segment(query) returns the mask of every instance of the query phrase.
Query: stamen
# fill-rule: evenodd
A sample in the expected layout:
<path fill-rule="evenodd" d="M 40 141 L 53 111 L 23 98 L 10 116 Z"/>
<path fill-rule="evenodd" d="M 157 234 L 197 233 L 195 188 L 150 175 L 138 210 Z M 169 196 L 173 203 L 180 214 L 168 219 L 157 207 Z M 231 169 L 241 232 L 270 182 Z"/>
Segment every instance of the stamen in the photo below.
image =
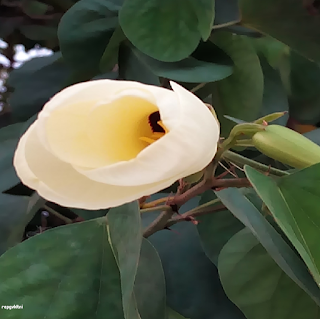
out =
<path fill-rule="evenodd" d="M 139 140 L 146 142 L 149 144 L 151 144 L 155 142 L 157 140 L 151 139 L 153 138 L 144 137 L 140 137 Z"/>
<path fill-rule="evenodd" d="M 151 114 L 148 119 L 149 120 L 149 124 L 152 130 L 152 132 L 151 136 L 147 137 L 140 137 L 139 140 L 146 142 L 149 144 L 151 144 L 155 142 L 161 138 L 167 133 L 169 132 L 167 128 L 165 126 L 160 119 L 160 114 L 158 111 Z"/>
<path fill-rule="evenodd" d="M 164 134 L 168 133 L 168 130 L 162 122 L 163 121 L 158 121 L 157 124 L 163 129 L 164 133 Z"/>

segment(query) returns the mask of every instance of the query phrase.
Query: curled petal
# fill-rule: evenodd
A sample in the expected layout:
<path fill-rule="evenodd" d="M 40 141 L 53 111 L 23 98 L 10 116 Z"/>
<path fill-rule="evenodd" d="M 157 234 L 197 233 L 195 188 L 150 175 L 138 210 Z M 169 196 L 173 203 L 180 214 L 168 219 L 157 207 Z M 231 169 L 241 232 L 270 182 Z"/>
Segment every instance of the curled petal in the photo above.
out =
<path fill-rule="evenodd" d="M 194 95 L 179 85 L 172 82 L 171 84 L 178 97 L 178 101 L 180 108 L 180 115 L 179 119 L 175 118 L 176 123 L 172 129 L 160 139 L 140 152 L 137 157 L 128 161 L 123 161 L 103 167 L 95 169 L 86 169 L 81 167 L 75 166 L 76 170 L 93 180 L 114 185 L 129 186 L 148 184 L 172 178 L 178 179 L 199 171 L 209 164 L 216 152 L 219 135 L 219 126 L 217 121 L 203 102 Z M 158 103 L 157 105 L 161 113 L 170 114 L 170 105 Z"/>
<path fill-rule="evenodd" d="M 23 136 L 20 141 L 14 157 L 14 163 L 18 176 L 24 184 L 34 189 L 43 197 L 50 201 L 58 203 L 63 206 L 87 209 L 91 210 L 96 209 L 100 209 L 117 206 L 144 196 L 149 195 L 167 187 L 174 183 L 174 179 L 163 180 L 156 183 L 146 185 L 130 187 L 125 187 L 110 185 L 93 181 L 82 175 L 73 169 L 71 165 L 60 160 L 42 146 L 36 131 L 37 120 Z"/>

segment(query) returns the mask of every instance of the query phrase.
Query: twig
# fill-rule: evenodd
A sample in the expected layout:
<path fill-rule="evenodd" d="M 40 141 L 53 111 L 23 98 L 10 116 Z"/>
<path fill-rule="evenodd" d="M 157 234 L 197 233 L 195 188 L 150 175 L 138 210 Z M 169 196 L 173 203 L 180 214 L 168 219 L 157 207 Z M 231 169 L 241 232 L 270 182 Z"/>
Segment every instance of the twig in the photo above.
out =
<path fill-rule="evenodd" d="M 65 222 L 67 224 L 71 224 L 73 223 L 72 220 L 64 216 L 56 211 L 50 207 L 46 205 L 44 205 L 43 208 L 51 214 L 54 215 Z"/>
<path fill-rule="evenodd" d="M 225 151 L 222 156 L 222 158 L 227 160 L 231 162 L 234 162 L 239 165 L 239 164 L 243 167 L 244 165 L 248 165 L 259 170 L 264 172 L 268 172 L 273 175 L 278 176 L 282 176 L 289 175 L 290 173 L 271 167 L 268 166 L 250 159 L 231 151 Z"/>
<path fill-rule="evenodd" d="M 222 204 L 218 204 L 220 205 L 216 205 L 213 207 L 207 207 L 197 210 L 190 210 L 190 211 L 183 214 L 170 219 L 167 223 L 165 227 L 169 227 L 179 222 L 188 221 L 190 221 L 192 217 L 193 218 L 200 216 L 206 215 L 217 212 L 222 211 L 228 209 Z"/>
<path fill-rule="evenodd" d="M 171 208 L 170 206 L 166 205 L 158 205 L 160 206 L 156 206 L 145 208 L 140 209 L 140 213 L 142 214 L 143 213 L 154 211 L 159 211 L 170 210 Z"/>
<path fill-rule="evenodd" d="M 147 203 L 144 203 L 141 208 L 143 209 L 150 208 L 154 207 L 160 204 L 164 203 L 168 201 L 168 197 L 164 197 Z"/>
<path fill-rule="evenodd" d="M 143 236 L 146 238 L 150 236 L 156 232 L 165 228 L 167 223 L 171 218 L 174 213 L 174 212 L 171 208 L 170 210 L 166 210 L 161 213 L 145 230 L 144 229 Z"/>
<path fill-rule="evenodd" d="M 202 209 L 210 207 L 211 209 L 213 205 L 217 205 L 216 204 L 221 202 L 222 201 L 218 198 L 215 199 L 198 206 L 197 207 L 193 209 L 188 211 L 188 212 L 184 214 L 187 214 L 192 215 L 192 214 L 197 212 L 198 210 L 202 210 Z"/>
<path fill-rule="evenodd" d="M 214 25 L 212 26 L 212 30 L 216 29 L 220 29 L 226 27 L 227 27 L 238 24 L 242 21 L 238 19 L 239 20 L 235 20 L 227 22 L 222 24 Z"/>
<path fill-rule="evenodd" d="M 161 213 L 157 219 L 145 230 L 143 235 L 145 238 L 149 237 L 156 232 L 161 230 L 166 229 L 177 223 L 187 221 L 195 221 L 195 217 L 209 214 L 221 211 L 226 210 L 226 207 L 224 205 L 220 204 L 221 205 L 216 205 L 213 207 L 204 207 L 200 209 L 191 210 L 181 215 L 172 218 L 165 214 L 166 212 Z M 172 210 L 171 213 L 171 217 L 173 213 L 173 211 Z"/>
<path fill-rule="evenodd" d="M 204 83 L 201 83 L 196 86 L 192 89 L 191 88 L 190 92 L 194 93 L 203 87 L 208 83 L 206 82 L 202 82 Z"/>
<path fill-rule="evenodd" d="M 174 204 L 178 206 L 179 207 L 194 197 L 201 194 L 207 190 L 213 188 L 222 188 L 235 187 L 239 188 L 243 187 L 247 187 L 252 186 L 247 178 L 225 179 L 219 179 L 213 178 L 210 180 L 201 182 L 190 189 L 186 192 L 173 198 L 170 204 Z"/>

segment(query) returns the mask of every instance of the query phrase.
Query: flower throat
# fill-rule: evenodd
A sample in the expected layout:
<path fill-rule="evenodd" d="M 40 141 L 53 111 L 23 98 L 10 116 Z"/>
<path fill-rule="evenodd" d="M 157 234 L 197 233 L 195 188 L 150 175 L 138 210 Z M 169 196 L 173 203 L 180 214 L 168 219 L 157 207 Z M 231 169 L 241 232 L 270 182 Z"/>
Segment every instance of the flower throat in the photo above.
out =
<path fill-rule="evenodd" d="M 148 137 L 140 137 L 139 139 L 148 143 L 148 144 L 152 144 L 153 143 L 165 135 L 168 131 L 164 124 L 163 124 L 161 120 L 159 111 L 157 111 L 152 113 L 151 113 L 148 118 L 148 122 L 152 130 L 152 134 Z"/>

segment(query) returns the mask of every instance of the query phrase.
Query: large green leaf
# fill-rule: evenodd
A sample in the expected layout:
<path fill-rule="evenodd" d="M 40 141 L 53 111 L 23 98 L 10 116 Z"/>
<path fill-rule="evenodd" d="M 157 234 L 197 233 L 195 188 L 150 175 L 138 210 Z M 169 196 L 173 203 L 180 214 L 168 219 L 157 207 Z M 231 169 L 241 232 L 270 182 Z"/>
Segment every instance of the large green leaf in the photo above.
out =
<path fill-rule="evenodd" d="M 24 25 L 20 27 L 20 32 L 28 38 L 35 41 L 50 40 L 54 39 L 55 41 L 57 37 L 57 26 L 48 26 L 42 25 L 44 26 L 33 24 L 35 25 Z"/>
<path fill-rule="evenodd" d="M 246 226 L 251 230 L 254 235 L 268 252 L 270 255 L 286 274 L 294 281 L 316 301 L 319 306 L 320 304 L 320 291 L 314 281 L 305 265 L 302 261 L 281 236 L 262 215 L 260 212 L 248 198 L 248 194 L 243 195 L 241 190 L 229 188 L 215 193 L 218 194 L 217 195 L 228 209 Z"/>
<path fill-rule="evenodd" d="M 209 38 L 213 24 L 215 15 L 215 0 L 191 0 L 190 2 L 194 7 L 198 20 L 198 29 L 204 41 L 205 41 Z"/>
<path fill-rule="evenodd" d="M 320 196 L 319 182 L 320 180 L 320 164 L 315 165 L 292 174 L 275 180 L 256 171 L 250 167 L 246 167 L 245 171 L 251 183 L 265 203 L 271 212 L 278 224 L 297 250 L 305 262 L 313 276 L 317 284 L 320 285 L 320 252 L 318 248 L 320 237 L 319 226 L 320 228 L 320 218 L 318 211 Z"/>
<path fill-rule="evenodd" d="M 272 113 L 286 111 L 288 112 L 289 108 L 287 95 L 284 87 L 282 82 L 280 74 L 278 70 L 272 68 L 268 63 L 264 57 L 260 57 L 260 61 L 262 68 L 264 77 L 264 81 L 263 100 L 262 107 L 259 114 L 259 118 Z M 288 114 L 285 115 L 274 121 L 271 123 L 285 126 L 287 122 L 288 118 Z"/>
<path fill-rule="evenodd" d="M 133 52 L 133 51 L 130 47 L 125 45 L 121 45 L 119 51 L 119 75 L 121 79 L 132 81 L 136 81 L 147 84 L 155 85 L 159 86 L 160 84 L 159 77 L 152 72 L 145 64 L 141 62 Z"/>
<path fill-rule="evenodd" d="M 315 319 L 320 318 L 319 308 L 309 296 L 286 275 L 278 266 L 262 246 L 248 229 L 243 229 L 231 238 L 227 244 L 223 248 L 219 257 L 219 273 L 224 288 L 227 294 L 245 314 L 247 319 L 285 319 L 289 318 L 296 319 Z"/>
<path fill-rule="evenodd" d="M 110 318 L 124 319 L 123 313 L 119 270 L 108 240 L 107 226 L 104 218 L 94 220 L 56 228 L 35 236 L 12 248 L 0 257 L 1 270 L 0 275 L 0 296 L 3 305 L 23 305 L 23 310 L 7 310 L 1 309 L 1 318 L 19 319 L 23 315 L 24 319 L 40 318 L 57 319 L 72 319 L 87 318 L 104 319 L 107 313 Z"/>
<path fill-rule="evenodd" d="M 89 210 L 81 209 L 71 208 L 71 212 L 72 211 L 79 216 L 86 220 L 89 220 L 105 216 L 109 210 L 110 209 L 93 210 Z"/>
<path fill-rule="evenodd" d="M 165 273 L 167 292 L 167 304 L 186 318 L 199 319 L 245 319 L 242 314 L 228 299 L 225 295 L 220 283 L 215 265 L 207 258 L 201 246 L 196 226 L 189 222 L 182 222 L 172 226 L 172 230 L 163 230 L 152 235 L 149 239 L 159 253 Z M 142 221 L 145 228 L 148 225 L 158 216 L 159 212 L 150 212 L 142 215 Z M 199 199 L 194 198 L 181 208 L 180 213 L 183 213 L 197 206 Z M 152 195 L 152 199 L 156 199 L 165 195 L 163 194 Z"/>
<path fill-rule="evenodd" d="M 162 266 L 160 258 L 156 250 L 153 246 L 147 239 L 143 239 L 141 248 L 141 252 L 136 276 L 134 290 L 138 308 L 141 319 L 166 319 L 166 292 L 164 272 Z"/>
<path fill-rule="evenodd" d="M 246 0 L 240 0 L 239 4 L 242 18 L 241 23 L 245 26 L 269 35 L 288 45 L 310 59 L 316 60 L 320 60 L 320 18 L 319 14 L 312 15 L 310 11 L 312 7 L 313 1 L 293 0 L 270 0 L 266 1 Z M 319 11 L 314 7 L 315 12 Z"/>
<path fill-rule="evenodd" d="M 108 43 L 114 31 L 118 24 L 118 11 L 121 7 L 123 0 L 80 0 L 65 13 L 60 22 L 58 30 L 58 35 L 63 56 L 66 62 L 78 73 L 84 74 L 88 79 L 94 76 L 99 70 L 99 65 Z"/>
<path fill-rule="evenodd" d="M 13 166 L 13 158 L 16 147 L 21 136 L 28 127 L 34 121 L 35 117 L 32 117 L 27 121 L 23 123 L 16 123 L 0 129 L 0 176 L 1 174 L 0 183 L 0 192 L 7 190 L 12 187 L 19 183 L 19 179 L 16 174 L 15 170 Z"/>
<path fill-rule="evenodd" d="M 167 309 L 168 315 L 168 319 L 187 319 L 172 309 L 171 308 L 167 308 L 168 310 Z"/>
<path fill-rule="evenodd" d="M 234 63 L 234 71 L 232 75 L 225 79 L 216 83 L 213 93 L 213 104 L 217 113 L 221 126 L 222 132 L 222 136 L 226 136 L 233 126 L 233 123 L 225 118 L 224 115 L 227 115 L 247 121 L 251 121 L 256 119 L 261 108 L 263 95 L 263 75 L 258 56 L 251 44 L 245 37 L 223 32 L 217 32 L 211 38 L 214 43 L 228 54 L 232 59 Z"/>
<path fill-rule="evenodd" d="M 263 55 L 267 60 L 270 65 L 274 68 L 278 67 L 280 62 L 283 57 L 284 56 L 288 55 L 289 51 L 290 50 L 288 46 L 277 40 L 268 36 L 263 36 L 263 37 L 256 39 L 252 39 L 251 42 L 260 56 Z"/>
<path fill-rule="evenodd" d="M 0 227 L 0 255 L 4 253 L 7 249 L 15 245 L 21 241 L 23 236 L 25 225 L 26 227 L 26 217 L 28 205 L 28 197 L 15 196 L 3 194 L 0 194 L 0 216 L 1 220 Z"/>
<path fill-rule="evenodd" d="M 193 83 L 202 82 L 209 82 L 218 81 L 227 77 L 232 74 L 233 70 L 232 63 L 228 63 L 223 55 L 217 56 L 216 63 L 198 60 L 192 56 L 177 62 L 164 62 L 156 60 L 144 54 L 137 49 L 133 49 L 133 52 L 143 64 L 147 66 L 152 72 L 158 76 L 181 82 L 189 82 Z"/>
<path fill-rule="evenodd" d="M 290 108 L 290 115 L 301 123 L 308 124 L 315 124 L 320 121 L 320 110 L 319 106 L 320 100 L 320 65 L 305 58 L 291 51 L 290 58 L 290 94 L 289 98 Z"/>
<path fill-rule="evenodd" d="M 227 243 L 230 238 L 244 227 L 242 223 L 226 209 L 225 210 L 206 215 L 201 216 L 196 219 L 199 221 L 197 227 L 203 249 L 210 260 L 217 266 L 218 262 L 218 257 L 223 246 Z M 216 199 L 217 197 L 213 191 L 210 190 L 202 194 L 199 204 L 203 204 L 212 200 Z"/>
<path fill-rule="evenodd" d="M 66 79 L 70 74 L 70 72 L 61 58 L 61 53 L 57 52 L 51 56 L 35 58 L 27 62 L 19 68 L 11 72 L 7 84 L 15 90 L 10 96 L 9 101 L 12 112 L 12 115 L 15 120 L 24 121 L 40 111 L 45 103 L 55 94 L 63 88 Z"/>
<path fill-rule="evenodd" d="M 192 1 L 197 5 L 198 0 L 192 0 L 187 1 L 181 0 L 133 0 L 126 1 L 120 11 L 119 16 L 121 26 L 125 34 L 132 43 L 135 46 L 144 53 L 152 57 L 161 61 L 171 62 L 178 61 L 187 57 L 195 50 L 200 40 L 201 36 L 198 30 L 198 19 Z"/>
<path fill-rule="evenodd" d="M 21 1 L 21 7 L 24 13 L 25 13 L 31 17 L 37 15 L 41 15 L 45 14 L 49 7 L 48 5 L 41 2 L 34 0 L 30 0 L 32 1 Z"/>
<path fill-rule="evenodd" d="M 138 319 L 139 315 L 133 291 L 140 254 L 142 239 L 142 235 L 140 213 L 138 202 L 134 202 L 110 209 L 107 216 L 109 235 L 109 240 L 114 252 L 120 271 L 121 282 L 122 298 L 125 319 Z"/>
<path fill-rule="evenodd" d="M 113 33 L 107 46 L 101 58 L 100 63 L 100 69 L 101 71 L 106 73 L 112 71 L 115 66 L 118 62 L 119 54 L 119 49 L 121 44 L 126 38 L 120 26 L 118 25 Z"/>

